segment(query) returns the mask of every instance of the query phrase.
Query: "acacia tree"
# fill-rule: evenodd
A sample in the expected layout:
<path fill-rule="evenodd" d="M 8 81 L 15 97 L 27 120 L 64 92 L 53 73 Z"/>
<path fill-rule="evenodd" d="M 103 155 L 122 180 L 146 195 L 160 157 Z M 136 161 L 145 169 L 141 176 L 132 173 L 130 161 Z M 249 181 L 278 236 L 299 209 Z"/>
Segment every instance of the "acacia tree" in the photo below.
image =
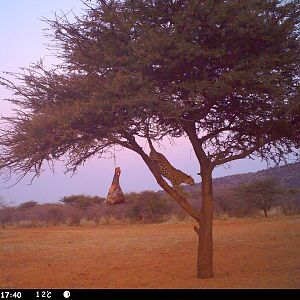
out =
<path fill-rule="evenodd" d="M 264 216 L 268 218 L 268 211 L 271 209 L 278 197 L 284 193 L 284 188 L 280 184 L 277 178 L 269 177 L 271 178 L 259 179 L 254 181 L 250 183 L 240 186 L 238 190 L 240 195 L 249 203 L 264 212 Z"/>
<path fill-rule="evenodd" d="M 51 162 L 64 156 L 67 171 L 74 171 L 90 157 L 94 155 L 101 156 L 117 144 L 139 154 L 160 186 L 178 202 L 184 210 L 199 223 L 195 228 L 199 238 L 197 273 L 198 278 L 213 277 L 213 242 L 212 235 L 213 201 L 212 171 L 217 166 L 250 156 L 255 156 L 280 162 L 291 152 L 298 156 L 300 119 L 298 90 L 299 70 L 299 6 L 297 1 L 262 0 L 256 1 L 178 0 L 146 0 L 126 1 L 86 1 L 86 12 L 71 22 L 64 16 L 45 21 L 50 25 L 50 36 L 62 62 L 56 69 L 46 70 L 41 63 L 26 69 L 20 74 L 14 74 L 18 82 L 7 77 L 1 83 L 15 92 L 16 98 L 9 100 L 20 107 L 15 116 L 3 120 L 0 148 L 0 170 L 14 172 L 21 176 L 31 172 L 39 176 L 45 161 Z M 199 174 L 202 180 L 202 208 L 198 210 L 192 206 L 184 196 L 180 195 L 164 180 L 159 170 L 140 145 L 148 134 L 153 141 L 159 141 L 166 136 L 173 137 L 186 136 L 191 143 L 199 163 Z"/>

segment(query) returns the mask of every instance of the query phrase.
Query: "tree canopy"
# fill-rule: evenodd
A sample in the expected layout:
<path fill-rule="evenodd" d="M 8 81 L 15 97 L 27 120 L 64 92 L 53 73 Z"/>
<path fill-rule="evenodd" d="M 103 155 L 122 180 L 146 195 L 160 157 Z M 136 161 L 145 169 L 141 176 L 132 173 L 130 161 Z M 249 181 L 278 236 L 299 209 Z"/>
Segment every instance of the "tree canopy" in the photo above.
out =
<path fill-rule="evenodd" d="M 120 144 L 131 149 L 128 136 L 145 136 L 145 126 L 150 122 L 155 137 L 159 139 L 165 135 L 177 136 L 185 134 L 199 138 L 194 148 L 204 148 L 210 161 L 217 165 L 252 154 L 279 159 L 299 145 L 299 25 L 299 8 L 296 1 L 283 4 L 278 1 L 96 1 L 87 5 L 86 14 L 76 18 L 75 22 L 69 22 L 67 16 L 45 21 L 50 25 L 53 44 L 63 62 L 58 68 L 48 71 L 40 64 L 25 69 L 23 74 L 15 74 L 21 85 L 3 78 L 1 83 L 12 89 L 18 97 L 11 101 L 20 107 L 16 117 L 6 119 L 10 126 L 2 132 L 1 141 L 2 167 L 12 167 L 22 172 L 39 172 L 43 161 L 55 159 L 65 154 L 69 157 L 68 168 L 73 170 L 91 155 L 100 155 L 113 144 Z"/>

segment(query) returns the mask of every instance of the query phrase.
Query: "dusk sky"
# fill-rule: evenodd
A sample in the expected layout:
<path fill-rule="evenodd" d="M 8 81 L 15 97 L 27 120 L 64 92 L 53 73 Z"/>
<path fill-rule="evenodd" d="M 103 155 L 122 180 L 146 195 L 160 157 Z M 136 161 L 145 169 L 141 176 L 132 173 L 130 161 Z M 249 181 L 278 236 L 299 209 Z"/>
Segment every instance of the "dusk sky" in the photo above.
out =
<path fill-rule="evenodd" d="M 43 29 L 47 28 L 46 24 L 40 20 L 43 16 L 52 19 L 56 11 L 59 15 L 63 10 L 66 14 L 71 10 L 80 15 L 84 6 L 80 0 L 25 0 L 0 1 L 0 35 L 1 39 L 0 56 L 0 76 L 4 76 L 2 71 L 18 72 L 20 67 L 26 67 L 42 58 L 50 69 L 51 65 L 58 62 L 45 47 L 49 40 L 45 39 Z M 55 175 L 45 165 L 45 172 L 29 186 L 31 176 L 26 177 L 16 185 L 9 189 L 5 187 L 15 184 L 14 180 L 6 182 L 0 177 L 0 195 L 8 202 L 12 201 L 17 204 L 25 201 L 34 200 L 40 202 L 56 202 L 65 195 L 82 194 L 105 196 L 110 186 L 114 170 L 114 164 L 113 159 L 102 159 L 94 158 L 81 167 L 73 177 L 69 174 L 65 175 L 61 162 L 56 164 Z M 121 186 L 124 192 L 147 190 L 159 190 L 160 188 L 140 157 L 133 152 L 127 151 L 117 152 L 117 164 L 122 168 L 121 181 Z M 176 167 L 191 175 L 199 182 L 199 167 L 194 154 L 190 152 L 192 148 L 188 141 L 183 138 L 175 141 L 176 145 L 172 146 L 167 142 L 159 151 L 164 153 L 172 163 Z M 253 172 L 267 167 L 266 163 L 256 160 L 243 159 L 232 163 L 230 167 L 219 167 L 214 172 L 214 177 L 218 177 L 240 173 Z M 0 115 L 7 116 L 13 113 L 11 105 L 3 100 L 11 96 L 10 92 L 0 86 Z M 147 144 L 145 150 L 149 150 Z"/>

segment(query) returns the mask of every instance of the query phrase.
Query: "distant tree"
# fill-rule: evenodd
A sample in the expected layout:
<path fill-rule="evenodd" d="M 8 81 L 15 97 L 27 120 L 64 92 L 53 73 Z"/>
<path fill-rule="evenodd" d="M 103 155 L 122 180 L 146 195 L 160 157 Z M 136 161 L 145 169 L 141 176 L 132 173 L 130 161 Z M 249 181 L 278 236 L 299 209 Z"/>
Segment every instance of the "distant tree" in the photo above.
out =
<path fill-rule="evenodd" d="M 126 193 L 125 198 L 127 202 L 130 207 L 128 213 L 128 217 L 134 220 L 144 222 L 163 221 L 164 216 L 170 212 L 171 206 L 168 201 L 164 197 L 164 195 L 153 191 L 142 191 L 144 192 L 127 194 Z"/>
<path fill-rule="evenodd" d="M 21 209 L 30 209 L 36 206 L 38 202 L 34 201 L 28 201 L 26 202 L 25 202 L 19 205 L 18 208 Z"/>
<path fill-rule="evenodd" d="M 97 0 L 86 2 L 87 8 L 84 15 L 71 22 L 65 16 L 47 21 L 52 29 L 55 50 L 62 62 L 56 69 L 46 70 L 41 63 L 15 76 L 19 83 L 14 79 L 2 78 L 2 84 L 14 91 L 16 97 L 10 101 L 20 108 L 13 117 L 4 118 L 0 138 L 0 171 L 14 172 L 22 176 L 32 172 L 36 177 L 42 172 L 44 162 L 50 163 L 60 158 L 66 158 L 66 171 L 74 171 L 92 156 L 110 153 L 115 144 L 136 152 L 143 160 L 161 187 L 190 215 L 197 221 L 199 227 L 195 226 L 199 241 L 197 271 L 198 278 L 213 277 L 213 241 L 212 236 L 213 202 L 212 171 L 217 166 L 250 156 L 257 156 L 267 160 L 282 161 L 291 153 L 299 156 L 300 136 L 299 88 L 300 51 L 299 42 L 299 2 L 274 0 L 247 1 L 185 0 L 139 0 L 135 1 Z M 202 180 L 202 205 L 199 211 L 183 195 L 179 195 L 163 178 L 160 170 L 141 146 L 148 135 L 155 142 L 167 137 L 185 136 L 189 139 L 199 163 L 199 174 Z"/>
<path fill-rule="evenodd" d="M 82 208 L 86 208 L 92 205 L 97 204 L 101 204 L 106 199 L 96 196 L 89 196 L 82 194 L 78 195 L 75 195 L 65 196 L 59 201 L 62 202 L 65 204 L 75 206 Z"/>
<path fill-rule="evenodd" d="M 284 214 L 288 215 L 295 214 L 300 212 L 300 189 L 298 188 L 285 188 L 283 191 L 282 195 L 281 195 L 279 203 Z"/>
<path fill-rule="evenodd" d="M 234 191 L 231 189 L 227 187 L 223 187 L 219 188 L 215 188 L 214 191 L 214 202 L 217 203 L 218 207 L 221 211 L 221 213 L 232 213 L 233 209 L 233 207 L 232 207 L 234 203 L 233 198 L 234 200 Z"/>
<path fill-rule="evenodd" d="M 274 204 L 279 197 L 283 194 L 284 189 L 276 178 L 268 178 L 256 180 L 248 184 L 243 185 L 239 189 L 240 196 L 244 198 L 245 200 L 264 212 L 264 216 L 268 218 L 268 212 Z"/>

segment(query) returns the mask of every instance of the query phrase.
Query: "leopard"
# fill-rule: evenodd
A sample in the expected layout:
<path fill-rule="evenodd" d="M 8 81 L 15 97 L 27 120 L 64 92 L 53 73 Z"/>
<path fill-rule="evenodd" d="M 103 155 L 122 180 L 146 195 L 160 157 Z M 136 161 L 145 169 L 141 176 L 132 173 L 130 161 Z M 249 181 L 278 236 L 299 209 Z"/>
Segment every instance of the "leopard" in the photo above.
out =
<path fill-rule="evenodd" d="M 187 195 L 183 190 L 180 184 L 184 183 L 193 186 L 195 185 L 195 182 L 192 176 L 186 174 L 180 170 L 175 168 L 171 164 L 163 154 L 159 152 L 157 152 L 153 145 L 151 140 L 148 135 L 147 139 L 150 147 L 150 152 L 149 156 L 152 162 L 154 162 L 157 166 L 162 176 L 169 180 L 171 183 L 175 191 L 182 197 L 186 196 Z"/>

